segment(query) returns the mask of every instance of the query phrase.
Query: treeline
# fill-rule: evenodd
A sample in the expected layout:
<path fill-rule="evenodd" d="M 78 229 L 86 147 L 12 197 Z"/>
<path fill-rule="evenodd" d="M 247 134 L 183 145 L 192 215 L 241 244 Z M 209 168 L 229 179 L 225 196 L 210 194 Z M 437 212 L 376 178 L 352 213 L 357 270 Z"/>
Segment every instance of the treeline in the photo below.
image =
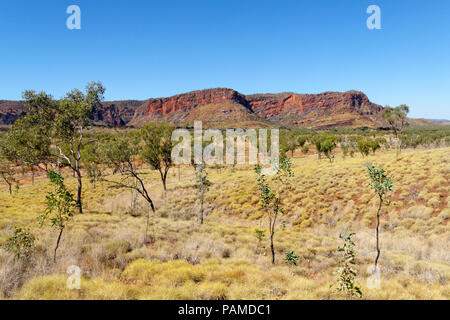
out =
<path fill-rule="evenodd" d="M 283 152 L 287 152 L 293 157 L 296 150 L 301 150 L 302 153 L 307 154 L 313 147 L 320 159 L 323 155 L 331 161 L 334 159 L 337 148 L 340 148 L 344 157 L 349 156 L 353 157 L 357 153 L 366 156 L 381 149 L 393 149 L 397 148 L 400 152 L 403 149 L 422 147 L 425 148 L 445 146 L 450 146 L 450 127 L 441 126 L 443 127 L 422 128 L 418 128 L 403 130 L 399 132 L 397 137 L 389 131 L 380 129 L 373 129 L 369 130 L 342 128 L 323 131 L 300 129 L 283 130 L 280 135 L 280 147 Z"/>

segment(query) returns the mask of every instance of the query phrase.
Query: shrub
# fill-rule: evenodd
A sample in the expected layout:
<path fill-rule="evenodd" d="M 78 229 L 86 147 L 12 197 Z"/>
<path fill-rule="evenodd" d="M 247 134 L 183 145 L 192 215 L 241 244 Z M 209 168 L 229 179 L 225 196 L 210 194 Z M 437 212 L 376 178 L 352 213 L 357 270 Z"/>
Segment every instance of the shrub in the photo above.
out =
<path fill-rule="evenodd" d="M 36 239 L 28 230 L 16 227 L 13 236 L 9 238 L 6 242 L 4 246 L 5 250 L 13 254 L 18 259 L 23 259 L 28 258 L 32 250 L 35 246 L 35 241 Z"/>

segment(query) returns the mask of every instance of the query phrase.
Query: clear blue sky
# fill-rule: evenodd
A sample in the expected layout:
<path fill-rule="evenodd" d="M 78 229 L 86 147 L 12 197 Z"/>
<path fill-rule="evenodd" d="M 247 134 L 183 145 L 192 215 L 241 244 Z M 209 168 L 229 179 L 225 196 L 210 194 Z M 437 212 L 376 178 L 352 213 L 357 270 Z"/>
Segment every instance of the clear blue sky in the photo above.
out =
<path fill-rule="evenodd" d="M 101 80 L 107 88 L 106 99 L 145 99 L 213 87 L 229 87 L 246 94 L 254 93 L 290 91 L 301 93 L 314 93 L 329 91 L 362 90 L 375 103 L 395 106 L 406 102 L 412 108 L 411 117 L 450 118 L 450 0 L 398 0 L 306 0 L 279 1 L 249 0 L 158 1 L 142 0 L 41 0 L 0 0 L 0 99 L 19 99 L 24 89 L 46 90 L 58 97 L 75 87 L 82 88 L 88 81 Z M 67 30 L 66 25 L 66 8 L 72 4 L 80 5 L 82 15 L 81 30 Z M 371 3 L 380 6 L 382 30 L 368 30 L 366 26 L 367 8 Z"/>

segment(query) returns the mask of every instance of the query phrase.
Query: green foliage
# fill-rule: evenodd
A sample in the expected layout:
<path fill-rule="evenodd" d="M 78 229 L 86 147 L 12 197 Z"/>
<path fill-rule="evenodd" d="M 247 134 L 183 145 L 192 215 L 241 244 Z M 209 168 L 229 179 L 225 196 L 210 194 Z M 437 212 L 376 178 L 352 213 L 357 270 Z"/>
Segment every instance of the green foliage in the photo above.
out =
<path fill-rule="evenodd" d="M 298 255 L 293 252 L 295 251 L 290 251 L 288 252 L 287 252 L 284 259 L 287 264 L 291 266 L 295 266 L 297 265 L 297 261 L 299 258 L 299 256 Z"/>
<path fill-rule="evenodd" d="M 331 163 L 334 159 L 334 150 L 337 146 L 336 143 L 339 139 L 333 134 L 328 134 L 322 133 L 313 136 L 310 138 L 310 142 L 314 144 L 319 156 L 319 158 L 322 153 L 330 160 Z"/>
<path fill-rule="evenodd" d="M 80 167 L 81 151 L 83 144 L 84 129 L 87 125 L 93 108 L 97 107 L 102 99 L 105 90 L 100 82 L 92 82 L 86 86 L 86 94 L 77 89 L 72 90 L 63 99 L 54 100 L 52 96 L 44 92 L 38 93 L 34 91 L 24 91 L 23 96 L 28 113 L 23 117 L 16 121 L 8 133 L 11 144 L 8 151 L 9 157 L 20 161 L 26 165 L 33 166 L 38 166 L 43 163 L 47 167 L 47 163 L 63 163 L 69 166 L 77 174 L 78 182 L 77 205 L 82 214 L 82 179 Z"/>
<path fill-rule="evenodd" d="M 374 155 L 376 151 L 377 150 L 381 148 L 381 143 L 385 143 L 387 141 L 383 138 L 371 139 L 363 137 L 359 138 L 356 145 L 358 150 L 361 154 L 363 156 L 368 156 L 371 151 Z"/>
<path fill-rule="evenodd" d="M 382 200 L 388 192 L 393 190 L 393 182 L 392 178 L 388 177 L 385 168 L 376 168 L 373 163 L 367 163 L 366 166 L 368 170 L 369 176 L 372 182 L 369 184 L 373 189 L 375 194 L 379 196 Z"/>
<path fill-rule="evenodd" d="M 200 164 L 196 166 L 195 171 L 195 175 L 196 179 L 195 188 L 199 190 L 200 192 L 207 191 L 211 185 L 211 183 L 208 179 L 208 175 L 206 171 L 204 169 L 204 164 Z"/>
<path fill-rule="evenodd" d="M 329 136 L 324 137 L 320 144 L 320 149 L 330 161 L 331 162 L 333 161 L 334 157 L 333 151 L 336 147 L 336 140 L 335 136 L 331 135 L 327 135 Z"/>
<path fill-rule="evenodd" d="M 59 233 L 54 251 L 54 261 L 56 261 L 56 254 L 58 249 L 62 234 L 67 224 L 73 216 L 73 211 L 78 206 L 74 198 L 73 194 L 68 191 L 64 183 L 63 177 L 55 171 L 51 170 L 47 174 L 51 183 L 54 187 L 54 192 L 49 192 L 46 198 L 46 211 L 38 217 L 38 221 L 41 226 L 48 221 L 52 228 L 59 229 Z"/>
<path fill-rule="evenodd" d="M 394 108 L 388 106 L 383 109 L 382 113 L 382 117 L 387 121 L 391 128 L 394 132 L 396 136 L 405 128 L 409 125 L 407 118 L 407 114 L 409 113 L 409 107 L 404 104 Z"/>
<path fill-rule="evenodd" d="M 55 171 L 51 170 L 48 173 L 48 177 L 51 183 L 54 187 L 54 192 L 49 192 L 46 198 L 46 211 L 38 217 L 39 224 L 42 225 L 47 221 L 49 221 L 51 227 L 56 228 L 65 228 L 66 224 L 73 216 L 73 211 L 76 206 L 76 202 L 73 195 L 65 186 L 63 177 Z"/>
<path fill-rule="evenodd" d="M 9 189 L 9 193 L 12 194 L 12 186 L 15 182 L 17 190 L 19 187 L 19 183 L 17 179 L 16 178 L 14 167 L 8 160 L 4 158 L 0 155 L 0 176 L 3 180 L 8 186 Z"/>
<path fill-rule="evenodd" d="M 199 216 L 199 223 L 203 225 L 204 217 L 204 198 L 205 194 L 209 189 L 211 185 L 211 183 L 208 179 L 208 175 L 206 171 L 204 169 L 204 164 L 200 164 L 195 167 L 195 187 L 198 191 L 199 198 L 201 207 L 200 209 Z"/>
<path fill-rule="evenodd" d="M 265 237 L 265 230 L 256 228 L 255 230 L 255 234 L 257 238 L 259 244 L 260 243 L 261 243 Z"/>
<path fill-rule="evenodd" d="M 25 259 L 29 257 L 31 250 L 35 247 L 35 243 L 36 239 L 34 235 L 31 234 L 29 230 L 24 229 L 15 227 L 14 235 L 8 239 L 4 245 L 5 250 L 15 255 L 16 259 Z"/>
<path fill-rule="evenodd" d="M 166 181 L 168 172 L 173 163 L 172 162 L 171 154 L 173 146 L 171 138 L 174 128 L 169 124 L 164 122 L 159 124 L 154 123 L 150 123 L 143 126 L 140 132 L 143 139 L 143 148 L 141 154 L 142 160 L 149 164 L 154 170 L 159 170 L 164 189 L 166 191 Z"/>
<path fill-rule="evenodd" d="M 303 154 L 307 154 L 309 151 L 309 147 L 306 145 L 304 145 L 301 150 Z"/>
<path fill-rule="evenodd" d="M 271 244 L 272 258 L 272 264 L 275 264 L 275 257 L 274 244 L 273 242 L 277 219 L 279 214 L 284 214 L 285 210 L 281 206 L 281 194 L 280 189 L 281 185 L 287 185 L 289 178 L 293 177 L 293 173 L 291 167 L 291 161 L 288 157 L 281 155 L 279 169 L 274 178 L 277 183 L 278 193 L 275 193 L 271 188 L 266 177 L 262 172 L 262 168 L 259 164 L 255 165 L 255 171 L 257 175 L 257 185 L 259 193 L 259 200 L 267 216 L 269 224 L 269 232 Z"/>
<path fill-rule="evenodd" d="M 362 297 L 362 292 L 359 284 L 356 279 L 357 275 L 357 271 L 354 267 L 357 254 L 356 250 L 354 249 L 355 245 L 352 239 L 353 233 L 348 234 L 346 233 L 339 236 L 345 242 L 342 246 L 338 248 L 338 252 L 341 253 L 341 258 L 339 262 L 340 266 L 334 274 L 338 274 L 338 279 L 333 283 L 332 283 L 330 287 L 335 287 L 336 291 L 344 294 L 351 298 L 356 297 Z"/>
<path fill-rule="evenodd" d="M 96 141 L 91 142 L 93 143 L 86 144 L 82 150 L 83 163 L 91 183 L 93 183 L 95 189 L 95 183 L 102 175 L 101 165 L 102 161 L 101 157 L 102 153 L 101 149 L 101 144 Z"/>
<path fill-rule="evenodd" d="M 385 168 L 376 168 L 374 164 L 368 163 L 366 166 L 368 170 L 369 175 L 372 182 L 369 185 L 373 188 L 374 192 L 379 198 L 379 204 L 377 214 L 376 237 L 376 244 L 377 254 L 374 265 L 376 270 L 379 257 L 380 257 L 379 235 L 380 219 L 380 215 L 383 203 L 385 203 L 389 205 L 389 201 L 386 199 L 386 195 L 388 192 L 393 190 L 393 182 L 392 178 L 388 177 Z"/>

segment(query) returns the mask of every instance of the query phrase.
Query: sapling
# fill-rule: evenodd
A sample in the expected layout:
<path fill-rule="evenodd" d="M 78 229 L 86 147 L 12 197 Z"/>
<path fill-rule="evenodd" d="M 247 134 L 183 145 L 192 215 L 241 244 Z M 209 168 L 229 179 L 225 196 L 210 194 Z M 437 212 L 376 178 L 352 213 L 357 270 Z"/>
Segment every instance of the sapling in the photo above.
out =
<path fill-rule="evenodd" d="M 293 252 L 295 251 L 290 251 L 286 253 L 284 261 L 290 266 L 288 267 L 292 268 L 296 266 L 297 266 L 297 261 L 299 258 L 299 256 L 298 255 Z M 291 271 L 292 276 L 294 274 L 292 270 Z"/>
<path fill-rule="evenodd" d="M 264 240 L 265 236 L 265 230 L 260 229 L 256 228 L 258 229 L 255 229 L 255 234 L 257 238 L 258 242 L 257 246 L 257 250 L 258 252 L 260 247 L 261 249 L 262 245 L 262 241 Z"/>
<path fill-rule="evenodd" d="M 379 203 L 377 213 L 376 238 L 376 244 L 377 254 L 374 265 L 375 267 L 375 272 L 377 269 L 377 265 L 380 255 L 379 236 L 380 216 L 382 208 L 383 203 L 388 205 L 391 203 L 386 198 L 387 193 L 393 190 L 393 182 L 392 178 L 388 177 L 385 168 L 376 168 L 373 163 L 367 163 L 366 166 L 368 170 L 369 175 L 372 182 L 369 185 L 373 188 L 374 192 L 379 198 Z"/>
<path fill-rule="evenodd" d="M 336 291 L 346 294 L 351 298 L 356 297 L 362 297 L 362 292 L 359 284 L 356 279 L 357 275 L 357 271 L 352 267 L 356 264 L 355 260 L 358 252 L 354 249 L 355 245 L 351 237 L 356 234 L 352 233 L 349 234 L 345 233 L 340 235 L 340 237 L 344 242 L 343 246 L 338 248 L 338 252 L 342 254 L 340 261 L 340 268 L 334 273 L 338 275 L 338 279 L 332 283 L 330 287 L 336 287 Z"/>
<path fill-rule="evenodd" d="M 200 202 L 199 223 L 203 225 L 204 219 L 204 197 L 206 192 L 209 188 L 211 186 L 211 182 L 208 180 L 207 173 L 204 169 L 204 165 L 203 163 L 196 166 L 195 169 L 196 182 L 195 187 L 198 191 Z"/>
<path fill-rule="evenodd" d="M 262 172 L 262 168 L 258 163 L 255 167 L 255 171 L 257 174 L 257 184 L 259 192 L 259 200 L 266 214 L 269 224 L 269 232 L 272 260 L 272 264 L 276 264 L 275 263 L 274 237 L 277 220 L 279 214 L 284 214 L 285 210 L 281 206 L 281 186 L 288 184 L 287 178 L 294 176 L 292 174 L 290 158 L 283 156 L 280 162 L 279 169 L 274 178 L 277 185 L 277 192 L 273 191 L 270 186 L 265 175 Z"/>
<path fill-rule="evenodd" d="M 51 183 L 54 187 L 54 192 L 50 192 L 46 197 L 46 211 L 38 217 L 38 223 L 42 226 L 48 219 L 50 226 L 60 231 L 59 233 L 54 251 L 54 262 L 56 262 L 56 255 L 61 239 L 62 234 L 68 223 L 71 219 L 73 217 L 74 211 L 78 206 L 73 194 L 68 191 L 64 183 L 63 177 L 58 173 L 52 170 L 50 170 L 47 175 Z"/>

